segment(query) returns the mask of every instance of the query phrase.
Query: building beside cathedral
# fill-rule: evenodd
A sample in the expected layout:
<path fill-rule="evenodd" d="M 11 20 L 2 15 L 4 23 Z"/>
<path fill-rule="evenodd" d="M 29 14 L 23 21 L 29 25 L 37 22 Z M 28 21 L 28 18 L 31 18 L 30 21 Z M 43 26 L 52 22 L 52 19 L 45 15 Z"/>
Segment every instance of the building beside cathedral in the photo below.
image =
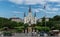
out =
<path fill-rule="evenodd" d="M 19 22 L 17 23 L 22 22 L 24 21 L 20 18 L 18 17 L 13 17 L 9 19 L 11 19 L 11 21 Z"/>
<path fill-rule="evenodd" d="M 27 16 L 26 15 L 24 12 L 24 23 L 28 23 L 29 25 L 36 24 L 37 23 L 36 12 L 34 13 L 34 17 L 32 14 L 31 7 L 29 7 L 29 12 Z"/>
<path fill-rule="evenodd" d="M 42 19 L 46 19 L 45 20 L 47 23 L 50 19 L 46 17 L 46 18 L 39 18 L 38 21 L 38 22 L 42 22 L 44 20 Z"/>

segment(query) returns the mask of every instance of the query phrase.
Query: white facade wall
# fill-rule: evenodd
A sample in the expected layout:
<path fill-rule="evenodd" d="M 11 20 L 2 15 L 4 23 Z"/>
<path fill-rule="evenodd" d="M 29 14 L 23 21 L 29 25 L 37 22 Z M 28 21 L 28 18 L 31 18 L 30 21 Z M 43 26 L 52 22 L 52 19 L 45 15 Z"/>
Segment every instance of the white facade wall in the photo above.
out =
<path fill-rule="evenodd" d="M 36 17 L 33 17 L 31 12 L 30 14 L 29 12 L 28 17 L 27 15 L 24 19 L 24 23 L 32 24 L 36 24 Z"/>

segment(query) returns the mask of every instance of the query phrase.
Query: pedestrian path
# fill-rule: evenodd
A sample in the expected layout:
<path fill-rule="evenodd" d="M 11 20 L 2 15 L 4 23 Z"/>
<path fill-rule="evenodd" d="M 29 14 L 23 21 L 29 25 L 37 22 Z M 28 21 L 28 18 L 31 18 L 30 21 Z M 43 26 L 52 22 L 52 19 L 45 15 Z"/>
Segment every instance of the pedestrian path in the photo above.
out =
<path fill-rule="evenodd" d="M 45 37 L 45 36 L 41 36 L 35 35 L 32 36 L 32 33 L 16 33 L 15 35 L 11 36 L 0 36 L 1 37 Z M 60 36 L 47 36 L 48 37 L 60 37 Z"/>

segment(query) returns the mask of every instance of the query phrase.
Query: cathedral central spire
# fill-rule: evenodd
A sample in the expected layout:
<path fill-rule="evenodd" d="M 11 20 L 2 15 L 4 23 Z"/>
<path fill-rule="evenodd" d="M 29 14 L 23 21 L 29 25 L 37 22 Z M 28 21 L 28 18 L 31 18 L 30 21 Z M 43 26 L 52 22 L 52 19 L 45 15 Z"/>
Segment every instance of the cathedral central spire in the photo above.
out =
<path fill-rule="evenodd" d="M 29 6 L 29 12 L 31 12 L 31 6 Z"/>

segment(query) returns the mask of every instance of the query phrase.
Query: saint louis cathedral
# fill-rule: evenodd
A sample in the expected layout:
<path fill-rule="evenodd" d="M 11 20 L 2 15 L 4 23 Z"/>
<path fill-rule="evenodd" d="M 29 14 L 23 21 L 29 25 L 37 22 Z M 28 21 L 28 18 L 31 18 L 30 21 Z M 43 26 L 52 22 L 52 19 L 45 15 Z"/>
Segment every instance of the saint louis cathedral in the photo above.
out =
<path fill-rule="evenodd" d="M 36 12 L 35 11 L 34 16 L 32 15 L 31 6 L 29 6 L 29 9 L 27 17 L 25 13 L 24 14 L 24 20 L 20 19 L 22 18 L 15 17 L 11 18 L 12 21 L 21 22 L 23 21 L 25 25 L 25 23 L 26 23 L 30 25 L 32 24 L 36 24 L 37 20 L 36 16 Z"/>
<path fill-rule="evenodd" d="M 36 12 L 35 12 L 33 17 L 32 15 L 31 6 L 30 8 L 29 6 L 29 12 L 27 16 L 26 16 L 24 12 L 24 23 L 28 23 L 29 25 L 34 24 L 36 24 L 37 21 L 36 16 Z"/>

